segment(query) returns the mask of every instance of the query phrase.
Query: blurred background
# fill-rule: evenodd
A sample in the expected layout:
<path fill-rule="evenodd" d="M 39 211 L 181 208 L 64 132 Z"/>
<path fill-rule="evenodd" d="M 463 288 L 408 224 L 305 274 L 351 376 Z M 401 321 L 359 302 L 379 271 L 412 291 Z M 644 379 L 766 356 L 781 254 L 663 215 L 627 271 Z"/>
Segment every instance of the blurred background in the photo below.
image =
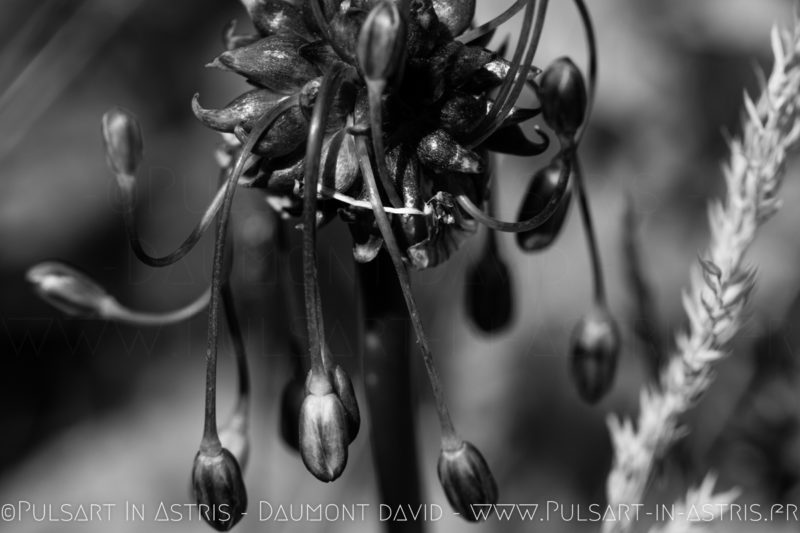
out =
<path fill-rule="evenodd" d="M 148 329 L 66 318 L 36 298 L 24 281 L 25 270 L 34 263 L 55 257 L 82 267 L 131 308 L 166 311 L 192 300 L 208 284 L 212 246 L 208 238 L 180 264 L 156 271 L 139 263 L 128 248 L 111 178 L 104 160 L 99 124 L 102 112 L 117 104 L 136 112 L 144 130 L 146 158 L 140 178 L 141 232 L 151 250 L 171 250 L 192 227 L 215 192 L 216 174 L 213 150 L 219 138 L 195 121 L 188 102 L 196 91 L 205 106 L 221 106 L 245 88 L 237 76 L 203 67 L 221 51 L 221 30 L 228 20 L 247 20 L 239 2 L 202 0 L 4 0 L 0 37 L 0 406 L 0 505 L 25 500 L 39 504 L 116 503 L 114 522 L 65 523 L 7 522 L 0 529 L 11 531 L 140 531 L 142 524 L 122 519 L 126 500 L 154 512 L 159 502 L 188 503 L 189 468 L 201 436 L 206 316 L 178 326 Z M 501 248 L 514 273 L 516 304 L 514 325 L 496 337 L 477 333 L 463 311 L 464 271 L 478 258 L 483 233 L 446 265 L 415 277 L 418 294 L 457 425 L 482 451 L 497 477 L 503 503 L 602 503 L 611 450 L 605 423 L 608 413 L 636 414 L 640 388 L 648 382 L 656 347 L 639 342 L 633 332 L 642 316 L 633 299 L 623 254 L 624 214 L 631 205 L 645 270 L 654 287 L 652 303 L 667 351 L 683 321 L 679 294 L 707 240 L 705 205 L 722 190 L 720 163 L 726 156 L 725 134 L 737 134 L 742 90 L 758 91 L 756 69 L 770 70 L 769 30 L 773 23 L 792 25 L 794 4 L 787 0 L 608 0 L 591 6 L 598 32 L 600 77 L 595 114 L 582 150 L 614 314 L 624 323 L 625 346 L 613 392 L 597 407 L 581 404 L 569 380 L 566 348 L 570 330 L 590 302 L 589 265 L 576 210 L 555 247 L 540 255 L 522 255 L 511 236 L 500 237 Z M 685 421 L 691 433 L 661 465 L 648 502 L 672 503 L 711 469 L 719 473 L 719 488 L 742 487 L 741 503 L 796 503 L 800 497 L 800 385 L 794 351 L 798 343 L 800 257 L 797 164 L 791 163 L 782 195 L 786 207 L 764 230 L 750 256 L 760 275 L 745 327 L 733 343 L 732 357 L 720 365 L 713 389 Z M 247 481 L 253 512 L 258 502 L 378 503 L 366 432 L 355 441 L 346 473 L 333 485 L 318 484 L 279 437 L 276 414 L 279 394 L 291 370 L 285 329 L 304 326 L 283 308 L 269 208 L 257 192 L 238 194 L 233 222 L 238 248 L 234 280 L 253 368 L 253 447 Z M 346 230 L 334 223 L 320 233 L 322 291 L 332 351 L 355 374 L 352 268 Z M 585 47 L 579 22 L 570 2 L 553 2 L 537 65 L 566 54 L 585 65 Z M 439 435 L 424 375 L 418 367 L 419 440 L 427 502 L 447 506 L 435 473 Z M 498 162 L 499 216 L 512 219 L 536 163 L 507 156 Z M 262 523 L 248 515 L 237 531 L 381 531 L 378 522 Z M 220 413 L 232 406 L 234 380 L 230 360 L 222 360 Z M 544 531 L 599 531 L 599 524 L 555 519 L 537 526 Z M 207 528 L 196 520 L 146 524 L 147 531 L 192 531 Z M 797 530 L 797 521 L 722 525 L 722 529 Z M 530 531 L 528 522 L 491 522 L 469 527 L 475 531 Z M 450 517 L 426 525 L 435 532 L 464 530 L 463 521 Z M 478 2 L 481 22 L 511 2 Z"/>

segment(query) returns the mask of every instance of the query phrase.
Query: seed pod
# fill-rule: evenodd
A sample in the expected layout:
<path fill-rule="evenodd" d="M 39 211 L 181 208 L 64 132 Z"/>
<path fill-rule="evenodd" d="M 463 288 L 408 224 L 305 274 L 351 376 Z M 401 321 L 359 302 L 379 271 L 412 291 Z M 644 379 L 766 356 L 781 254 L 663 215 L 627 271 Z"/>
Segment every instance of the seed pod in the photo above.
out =
<path fill-rule="evenodd" d="M 463 92 L 456 92 L 444 102 L 439 112 L 439 125 L 448 132 L 456 137 L 462 136 L 472 131 L 486 114 L 487 107 L 485 98 L 481 97 L 477 97 Z"/>
<path fill-rule="evenodd" d="M 199 95 L 195 94 L 191 103 L 194 114 L 205 126 L 218 131 L 232 133 L 237 125 L 241 125 L 249 130 L 255 122 L 265 114 L 278 105 L 280 101 L 271 91 L 263 89 L 256 89 L 243 94 L 233 100 L 222 109 L 205 109 L 199 105 Z"/>
<path fill-rule="evenodd" d="M 306 396 L 301 407 L 299 427 L 299 439 L 301 456 L 306 467 L 315 477 L 324 482 L 332 482 L 340 476 L 347 463 L 349 441 L 347 415 L 341 400 L 335 393 L 333 386 L 327 376 L 317 376 L 312 369 L 309 373 L 306 383 Z"/>
<path fill-rule="evenodd" d="M 494 333 L 508 326 L 513 315 L 514 300 L 511 274 L 497 247 L 496 238 L 493 232 L 490 230 L 481 259 L 469 268 L 466 275 L 466 304 L 468 315 L 476 326 L 486 333 Z"/>
<path fill-rule="evenodd" d="M 468 28 L 474 17 L 476 4 L 475 0 L 433 0 L 433 6 L 439 21 L 447 30 L 452 37 L 456 37 L 462 34 Z"/>
<path fill-rule="evenodd" d="M 336 365 L 331 375 L 334 391 L 341 401 L 345 411 L 349 440 L 349 442 L 353 442 L 359 432 L 361 419 L 358 405 L 352 382 L 348 374 L 340 365 Z"/>
<path fill-rule="evenodd" d="M 280 0 L 259 0 L 249 3 L 248 10 L 254 26 L 262 36 L 279 35 L 296 35 L 310 40 L 310 34 L 304 23 L 301 11 L 290 3 Z"/>
<path fill-rule="evenodd" d="M 230 70 L 244 76 L 254 83 L 281 94 L 290 94 L 298 90 L 308 81 L 320 75 L 319 70 L 311 63 L 300 55 L 299 48 L 305 41 L 300 37 L 285 35 L 274 35 L 260 40 L 250 45 L 227 51 L 216 58 L 209 66 Z"/>
<path fill-rule="evenodd" d="M 406 31 L 404 20 L 400 14 L 395 3 L 388 0 L 382 0 L 371 10 L 362 27 L 358 38 L 357 53 L 359 66 L 367 80 L 387 80 L 400 71 L 405 53 Z"/>
<path fill-rule="evenodd" d="M 102 118 L 102 130 L 108 165 L 117 174 L 134 175 L 143 157 L 143 143 L 141 131 L 138 121 L 133 114 L 119 107 L 115 107 L 104 114 Z"/>
<path fill-rule="evenodd" d="M 87 317 L 94 317 L 103 316 L 107 308 L 115 303 L 114 299 L 99 285 L 86 275 L 76 269 L 62 263 L 54 262 L 42 262 L 27 270 L 26 279 L 31 284 L 38 295 L 47 302 L 70 316 Z"/>
<path fill-rule="evenodd" d="M 584 401 L 593 404 L 600 400 L 610 389 L 614 380 L 620 346 L 619 332 L 616 322 L 606 308 L 596 306 L 583 316 L 573 330 L 571 340 L 571 374 L 579 394 Z"/>
<path fill-rule="evenodd" d="M 438 476 L 451 507 L 465 519 L 474 522 L 478 521 L 481 517 L 472 506 L 477 505 L 487 505 L 496 504 L 498 497 L 497 485 L 485 460 L 476 447 L 467 441 L 462 441 L 458 447 L 451 449 L 442 448 L 438 462 Z"/>
<path fill-rule="evenodd" d="M 200 512 L 206 522 L 218 531 L 227 531 L 231 529 L 239 522 L 246 511 L 247 505 L 247 495 L 240 467 L 232 454 L 223 447 L 216 452 L 200 450 L 195 457 L 192 472 L 192 482 L 195 499 L 198 505 L 202 505 Z"/>
<path fill-rule="evenodd" d="M 519 209 L 517 220 L 521 221 L 529 219 L 535 216 L 543 210 L 555 192 L 564 166 L 559 158 L 550 164 L 537 171 L 532 178 Z M 520 249 L 526 252 L 535 252 L 543 250 L 552 245 L 560 234 L 568 214 L 572 195 L 571 184 L 569 184 L 556 210 L 552 215 L 543 225 L 528 231 L 516 233 L 516 241 Z"/>
<path fill-rule="evenodd" d="M 474 174 L 483 173 L 485 166 L 483 159 L 475 152 L 461 145 L 449 134 L 440 128 L 425 136 L 419 141 L 416 151 L 421 162 L 435 171 L 439 171 Z"/>
<path fill-rule="evenodd" d="M 280 429 L 281 435 L 285 443 L 291 448 L 299 452 L 300 451 L 299 440 L 299 424 L 301 409 L 305 396 L 305 386 L 303 380 L 294 377 L 285 384 L 281 397 L 280 408 Z"/>
<path fill-rule="evenodd" d="M 249 461 L 250 445 L 248 422 L 246 417 L 243 413 L 236 411 L 221 429 L 219 429 L 219 438 L 224 448 L 228 450 L 236 460 L 239 465 L 243 473 L 246 469 Z"/>
<path fill-rule="evenodd" d="M 583 76 L 575 64 L 568 57 L 561 57 L 549 65 L 543 73 L 539 89 L 539 97 L 541 101 L 543 117 L 547 123 L 559 136 L 572 137 L 581 126 L 584 120 L 587 107 L 587 96 Z"/>

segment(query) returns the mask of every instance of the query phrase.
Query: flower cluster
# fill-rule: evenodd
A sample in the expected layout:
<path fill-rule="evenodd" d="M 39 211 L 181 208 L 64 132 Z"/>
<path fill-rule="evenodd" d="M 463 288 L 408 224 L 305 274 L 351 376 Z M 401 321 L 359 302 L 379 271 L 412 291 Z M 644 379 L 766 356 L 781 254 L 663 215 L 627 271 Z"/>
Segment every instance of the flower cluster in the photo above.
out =
<path fill-rule="evenodd" d="M 584 0 L 574 0 L 585 27 L 589 53 L 588 77 L 568 58 L 559 58 L 542 70 L 533 64 L 548 9 L 548 0 L 519 0 L 491 21 L 474 27 L 476 0 L 243 0 L 255 32 L 239 35 L 232 23 L 225 31 L 224 51 L 208 65 L 243 76 L 252 88 L 221 108 L 204 108 L 196 94 L 191 106 L 200 123 L 221 133 L 223 142 L 216 155 L 222 171 L 219 191 L 195 229 L 177 249 L 161 258 L 148 254 L 141 246 L 135 218 L 135 176 L 142 159 L 142 138 L 135 117 L 121 109 L 111 110 L 102 121 L 107 157 L 123 199 L 125 223 L 134 253 L 149 266 L 166 266 L 181 259 L 218 218 L 210 293 L 186 308 L 164 317 L 126 310 L 81 273 L 59 264 L 40 265 L 28 275 L 43 296 L 67 311 L 142 324 L 167 322 L 193 315 L 209 303 L 204 434 L 192 469 L 196 501 L 213 506 L 227 505 L 232 513 L 207 520 L 218 530 L 228 530 L 242 518 L 247 502 L 243 478 L 248 456 L 249 384 L 246 357 L 229 282 L 232 253 L 227 224 L 236 188 L 258 189 L 283 219 L 301 218 L 307 339 L 292 339 L 297 353 L 307 343 L 310 367 L 303 361 L 283 393 L 282 432 L 314 476 L 327 483 L 338 478 L 346 466 L 349 446 L 358 434 L 361 418 L 353 385 L 345 369 L 335 362 L 327 349 L 317 273 L 316 240 L 318 228 L 337 219 L 346 222 L 352 235 L 354 261 L 361 266 L 389 260 L 428 372 L 441 426 L 440 480 L 450 504 L 466 519 L 478 519 L 469 507 L 497 501 L 497 488 L 487 462 L 475 446 L 458 435 L 449 413 L 431 350 L 411 290 L 409 269 L 430 269 L 448 260 L 482 223 L 491 230 L 482 257 L 468 272 L 468 315 L 486 333 L 501 329 L 513 319 L 513 286 L 492 231 L 515 232 L 520 249 L 532 253 L 548 248 L 558 237 L 574 197 L 578 203 L 592 264 L 595 293 L 591 308 L 572 333 L 571 370 L 580 396 L 593 404 L 609 390 L 614 378 L 619 342 L 618 328 L 607 307 L 601 266 L 577 150 L 592 109 L 596 72 L 594 33 Z M 537 158 L 555 152 L 533 175 L 515 222 L 500 221 L 491 213 L 491 158 L 495 152 Z M 220 305 L 231 333 L 239 372 L 239 400 L 231 421 L 218 429 L 216 413 L 216 371 Z M 522 31 L 511 56 L 487 48 L 498 27 L 521 13 Z M 367 316 L 365 345 L 384 343 Z M 538 116 L 550 131 L 522 126 Z M 534 107 L 518 105 L 525 91 L 533 95 Z M 374 291 L 387 287 L 364 287 L 365 299 Z"/>

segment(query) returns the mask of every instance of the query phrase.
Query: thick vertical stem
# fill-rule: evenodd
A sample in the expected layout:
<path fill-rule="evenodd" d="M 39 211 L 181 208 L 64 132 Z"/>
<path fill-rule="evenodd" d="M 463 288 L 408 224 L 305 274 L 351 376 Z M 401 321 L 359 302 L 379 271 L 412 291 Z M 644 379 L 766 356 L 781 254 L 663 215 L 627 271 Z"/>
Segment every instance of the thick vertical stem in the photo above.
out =
<path fill-rule="evenodd" d="M 376 259 L 369 263 L 357 265 L 363 313 L 364 329 L 362 337 L 363 347 L 363 371 L 370 423 L 370 436 L 381 502 L 396 508 L 400 505 L 409 505 L 415 508 L 422 503 L 420 485 L 411 372 L 410 341 L 410 326 L 402 292 L 389 257 L 385 251 L 381 251 Z M 423 522 L 410 520 L 406 522 L 390 521 L 384 522 L 391 533 L 420 533 L 425 530 Z"/>

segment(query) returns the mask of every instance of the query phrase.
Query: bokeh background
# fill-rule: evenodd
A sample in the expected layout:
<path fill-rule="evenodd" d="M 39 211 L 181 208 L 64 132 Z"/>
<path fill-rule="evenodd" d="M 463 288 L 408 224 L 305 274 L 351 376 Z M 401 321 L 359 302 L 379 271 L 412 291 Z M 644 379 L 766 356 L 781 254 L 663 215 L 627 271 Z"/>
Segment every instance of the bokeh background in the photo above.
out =
<path fill-rule="evenodd" d="M 113 104 L 135 111 L 144 127 L 146 159 L 141 176 L 141 232 L 153 250 L 170 250 L 190 229 L 215 191 L 216 173 L 212 152 L 218 138 L 195 121 L 188 102 L 196 91 L 206 106 L 222 105 L 244 88 L 238 77 L 203 67 L 221 51 L 221 28 L 229 19 L 246 19 L 238 2 L 202 0 L 3 0 L 0 24 L 0 494 L 0 503 L 116 503 L 113 523 L 4 522 L 3 531 L 205 531 L 197 519 L 166 523 L 124 521 L 125 501 L 145 506 L 151 517 L 159 502 L 188 503 L 189 468 L 201 434 L 205 317 L 169 328 L 144 329 L 66 318 L 34 297 L 23 279 L 28 265 L 56 257 L 81 266 L 126 304 L 145 310 L 166 310 L 192 300 L 208 283 L 212 249 L 208 238 L 181 264 L 158 271 L 139 264 L 128 248 L 101 142 L 98 119 Z M 501 248 L 515 275 L 516 313 L 511 329 L 489 338 L 472 329 L 463 312 L 464 271 L 478 257 L 482 234 L 445 266 L 416 276 L 417 292 L 443 373 L 454 416 L 463 434 L 480 447 L 495 472 L 503 503 L 602 503 L 611 450 L 605 423 L 608 413 L 634 414 L 656 350 L 638 341 L 632 330 L 641 317 L 632 297 L 623 254 L 624 214 L 629 205 L 636 217 L 635 229 L 666 349 L 683 321 L 679 294 L 707 238 L 705 204 L 722 189 L 719 165 L 726 155 L 725 134 L 737 132 L 742 90 L 757 91 L 756 68 L 770 69 L 769 29 L 773 23 L 792 25 L 794 10 L 789 0 L 609 0 L 592 3 L 600 49 L 600 79 L 595 116 L 584 143 L 583 154 L 614 314 L 624 323 L 625 346 L 614 391 L 597 407 L 579 402 L 568 377 L 566 349 L 570 328 L 589 305 L 590 283 L 587 256 L 576 210 L 557 244 L 545 254 L 524 256 L 509 236 L 500 237 Z M 719 473 L 719 488 L 742 487 L 741 503 L 798 503 L 800 471 L 798 345 L 800 254 L 797 165 L 790 164 L 783 194 L 785 208 L 763 231 L 749 259 L 759 268 L 758 285 L 746 323 L 709 394 L 685 421 L 691 433 L 661 465 L 648 502 L 672 503 L 711 469 Z M 301 318 L 288 314 L 282 301 L 267 205 L 256 192 L 237 196 L 234 220 L 238 250 L 234 277 L 254 372 L 253 452 L 247 478 L 253 515 L 259 499 L 273 503 L 378 503 L 366 432 L 354 444 L 346 473 L 334 485 L 319 485 L 278 437 L 276 411 L 279 395 L 290 368 L 285 329 L 303 327 Z M 322 289 L 333 352 L 355 374 L 353 272 L 342 225 L 332 225 L 321 232 Z M 553 2 L 537 65 L 564 54 L 585 65 L 584 40 L 571 2 Z M 427 502 L 447 506 L 435 474 L 439 434 L 422 371 L 418 368 L 419 436 Z M 508 156 L 499 160 L 499 214 L 511 219 L 536 163 Z M 264 523 L 249 515 L 238 531 L 381 531 L 378 522 Z M 554 519 L 546 523 L 495 522 L 469 527 L 475 531 L 592 531 L 600 524 Z M 721 525 L 722 530 L 795 531 L 797 521 Z M 232 405 L 233 373 L 224 359 L 220 379 L 222 413 Z M 427 525 L 430 532 L 463 531 L 465 523 L 450 517 Z M 511 2 L 480 2 L 479 20 L 485 20 Z"/>

